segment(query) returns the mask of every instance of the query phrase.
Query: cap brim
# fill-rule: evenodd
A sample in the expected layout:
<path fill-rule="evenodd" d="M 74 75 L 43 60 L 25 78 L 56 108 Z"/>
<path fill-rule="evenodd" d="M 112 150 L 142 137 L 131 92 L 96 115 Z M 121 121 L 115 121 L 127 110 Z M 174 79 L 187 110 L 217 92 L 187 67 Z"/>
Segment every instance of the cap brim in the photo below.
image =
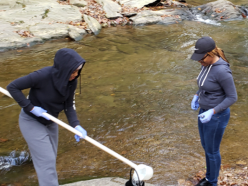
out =
<path fill-rule="evenodd" d="M 204 57 L 206 53 L 201 54 L 193 53 L 193 55 L 191 57 L 192 60 L 199 61 Z"/>

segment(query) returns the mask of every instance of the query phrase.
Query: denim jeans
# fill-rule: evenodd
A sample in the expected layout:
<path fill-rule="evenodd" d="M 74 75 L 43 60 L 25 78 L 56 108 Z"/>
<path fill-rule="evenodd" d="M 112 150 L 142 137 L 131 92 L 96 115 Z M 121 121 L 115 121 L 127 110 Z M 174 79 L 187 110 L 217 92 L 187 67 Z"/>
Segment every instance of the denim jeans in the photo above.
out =
<path fill-rule="evenodd" d="M 219 113 L 213 115 L 211 119 L 208 123 L 201 123 L 200 119 L 198 117 L 198 127 L 202 146 L 205 151 L 206 163 L 207 170 L 206 173 L 206 177 L 209 182 L 214 186 L 218 185 L 217 184 L 219 173 L 221 162 L 220 149 L 220 145 L 224 132 L 229 120 L 230 116 L 230 110 L 228 107 L 227 109 Z M 202 112 L 208 111 L 201 108 L 199 112 L 199 114 L 204 113 Z"/>

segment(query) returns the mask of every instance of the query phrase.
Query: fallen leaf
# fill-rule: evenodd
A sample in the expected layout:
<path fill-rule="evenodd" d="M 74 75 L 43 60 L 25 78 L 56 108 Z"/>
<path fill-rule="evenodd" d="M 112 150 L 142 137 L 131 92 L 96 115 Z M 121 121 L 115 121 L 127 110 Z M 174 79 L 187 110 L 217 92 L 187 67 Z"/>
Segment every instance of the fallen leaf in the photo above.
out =
<path fill-rule="evenodd" d="M 0 138 L 0 142 L 5 142 L 9 140 L 7 139 Z"/>
<path fill-rule="evenodd" d="M 121 154 L 124 155 L 128 152 L 126 151 L 122 151 Z"/>
<path fill-rule="evenodd" d="M 243 13 L 242 12 L 242 17 L 244 18 L 248 17 Z"/>
<path fill-rule="evenodd" d="M 248 164 L 244 161 L 241 160 L 235 163 L 238 165 L 244 165 Z"/>

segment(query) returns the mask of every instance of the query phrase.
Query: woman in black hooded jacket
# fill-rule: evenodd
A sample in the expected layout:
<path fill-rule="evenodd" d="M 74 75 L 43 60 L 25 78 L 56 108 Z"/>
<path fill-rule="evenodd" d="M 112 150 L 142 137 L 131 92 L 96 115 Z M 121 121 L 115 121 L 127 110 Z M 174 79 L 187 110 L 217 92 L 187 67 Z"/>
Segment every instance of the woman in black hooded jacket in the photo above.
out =
<path fill-rule="evenodd" d="M 74 100 L 74 95 L 77 84 L 77 80 L 86 61 L 75 51 L 67 48 L 64 48 L 57 51 L 54 60 L 54 65 L 46 67 L 19 78 L 10 83 L 7 87 L 8 90 L 12 96 L 22 108 L 19 118 L 19 123 L 20 129 L 28 145 L 32 158 L 36 172 L 37 173 L 40 186 L 59 186 L 56 169 L 56 161 L 58 142 L 58 125 L 42 114 L 46 112 L 55 117 L 58 117 L 59 113 L 64 110 L 70 125 L 82 133 L 84 138 L 88 133 L 81 127 L 75 111 Z M 21 90 L 31 88 L 27 99 Z M 75 135 L 76 142 L 80 140 L 79 136 Z"/>

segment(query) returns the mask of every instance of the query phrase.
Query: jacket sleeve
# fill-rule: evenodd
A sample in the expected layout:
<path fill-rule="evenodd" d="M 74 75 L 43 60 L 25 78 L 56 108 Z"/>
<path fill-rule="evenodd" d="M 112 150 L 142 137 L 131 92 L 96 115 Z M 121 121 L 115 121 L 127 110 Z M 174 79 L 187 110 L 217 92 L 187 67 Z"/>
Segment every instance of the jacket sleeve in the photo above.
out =
<path fill-rule="evenodd" d="M 224 73 L 220 73 L 219 79 L 219 83 L 222 88 L 224 91 L 226 96 L 224 100 L 219 104 L 215 107 L 214 108 L 215 112 L 217 113 L 222 111 L 229 107 L 237 101 L 237 94 L 236 89 L 233 78 L 231 74 L 231 72 L 226 72 Z"/>
<path fill-rule="evenodd" d="M 198 92 L 197 90 L 196 95 L 198 95 L 199 97 L 200 89 L 198 89 Z"/>
<path fill-rule="evenodd" d="M 75 128 L 78 125 L 80 125 L 80 123 L 77 117 L 75 103 L 75 96 L 76 82 L 74 86 L 73 84 L 72 92 L 71 90 L 69 98 L 66 101 L 65 107 L 64 111 L 67 117 L 68 121 L 71 126 Z"/>
<path fill-rule="evenodd" d="M 28 100 L 22 92 L 23 88 L 24 89 L 35 87 L 36 83 L 35 82 L 39 82 L 40 80 L 37 72 L 34 72 L 30 74 L 23 77 L 21 77 L 11 82 L 7 87 L 7 89 L 11 95 L 15 100 L 24 110 L 29 112 L 30 111 L 32 110 L 34 106 L 29 99 Z M 35 78 L 37 80 L 35 81 L 34 81 Z"/>

